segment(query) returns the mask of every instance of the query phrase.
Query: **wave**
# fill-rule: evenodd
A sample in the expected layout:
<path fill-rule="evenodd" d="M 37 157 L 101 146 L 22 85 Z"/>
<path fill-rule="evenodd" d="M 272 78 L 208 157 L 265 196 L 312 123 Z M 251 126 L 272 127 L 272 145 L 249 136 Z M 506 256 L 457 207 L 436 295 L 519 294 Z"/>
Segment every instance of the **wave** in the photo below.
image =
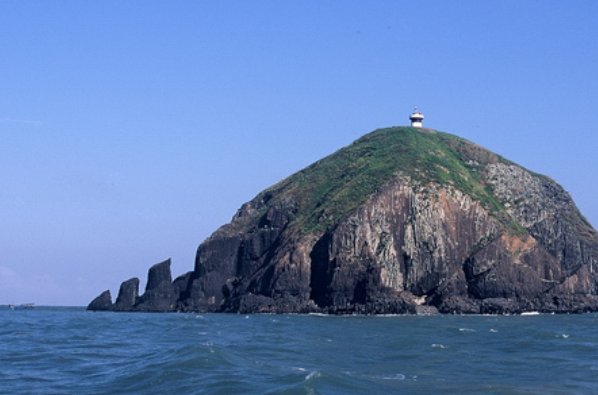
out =
<path fill-rule="evenodd" d="M 595 356 L 598 349 L 598 336 L 594 329 L 597 316 L 563 316 L 543 315 L 533 320 L 510 317 L 469 317 L 463 316 L 417 317 L 399 316 L 382 319 L 371 317 L 329 317 L 322 319 L 306 315 L 255 315 L 131 314 L 70 312 L 37 310 L 34 314 L 16 314 L 0 311 L 0 394 L 75 395 L 231 394 L 265 395 L 397 393 L 419 394 L 440 393 L 451 395 L 466 393 L 521 393 L 521 388 L 534 389 L 526 392 L 553 395 L 565 393 L 577 395 L 598 392 Z"/>

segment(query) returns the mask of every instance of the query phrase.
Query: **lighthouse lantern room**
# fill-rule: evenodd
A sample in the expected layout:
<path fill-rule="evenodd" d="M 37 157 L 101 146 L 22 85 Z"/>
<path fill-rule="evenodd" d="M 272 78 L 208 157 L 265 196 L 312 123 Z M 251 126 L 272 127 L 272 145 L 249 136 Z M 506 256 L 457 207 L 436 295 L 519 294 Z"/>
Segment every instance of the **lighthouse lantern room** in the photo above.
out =
<path fill-rule="evenodd" d="M 411 126 L 414 127 L 421 128 L 422 126 L 422 122 L 424 118 L 424 116 L 425 115 L 421 114 L 416 107 L 414 111 L 409 118 L 411 122 Z"/>

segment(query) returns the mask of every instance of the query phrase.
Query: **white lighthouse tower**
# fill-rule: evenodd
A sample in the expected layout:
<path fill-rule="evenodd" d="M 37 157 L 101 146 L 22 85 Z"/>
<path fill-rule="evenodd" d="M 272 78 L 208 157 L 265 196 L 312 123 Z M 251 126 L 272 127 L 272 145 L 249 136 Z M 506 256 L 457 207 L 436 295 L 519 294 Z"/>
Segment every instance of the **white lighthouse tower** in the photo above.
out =
<path fill-rule="evenodd" d="M 424 118 L 424 115 L 417 111 L 416 107 L 414 111 L 409 118 L 411 122 L 411 126 L 414 127 L 421 128 L 422 126 L 422 122 Z"/>

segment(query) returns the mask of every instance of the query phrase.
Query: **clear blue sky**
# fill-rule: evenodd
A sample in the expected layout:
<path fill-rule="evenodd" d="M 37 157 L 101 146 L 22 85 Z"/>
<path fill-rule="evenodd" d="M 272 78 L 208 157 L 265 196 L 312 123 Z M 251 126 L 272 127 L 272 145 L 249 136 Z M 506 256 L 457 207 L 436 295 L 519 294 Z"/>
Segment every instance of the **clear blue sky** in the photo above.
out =
<path fill-rule="evenodd" d="M 341 1 L 2 1 L 0 5 L 0 304 L 32 302 L 49 305 L 84 305 L 107 288 L 116 296 L 120 282 L 134 276 L 144 280 L 150 265 L 172 257 L 174 277 L 192 269 L 197 246 L 258 192 L 376 128 L 406 124 L 415 104 L 426 116 L 424 125 L 469 139 L 536 172 L 549 175 L 564 186 L 593 225 L 598 225 L 598 136 L 598 1 Z"/>

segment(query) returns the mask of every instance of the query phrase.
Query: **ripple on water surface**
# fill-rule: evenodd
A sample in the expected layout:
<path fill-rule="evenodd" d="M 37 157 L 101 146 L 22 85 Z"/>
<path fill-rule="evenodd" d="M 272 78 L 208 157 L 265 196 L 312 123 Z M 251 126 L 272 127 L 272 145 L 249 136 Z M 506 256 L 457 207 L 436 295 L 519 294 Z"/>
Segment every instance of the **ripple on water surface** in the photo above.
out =
<path fill-rule="evenodd" d="M 482 317 L 454 316 L 336 317 L 293 315 L 232 315 L 87 313 L 81 309 L 39 309 L 34 311 L 0 311 L 0 394 L 32 394 L 142 395 L 155 394 L 362 394 L 366 393 L 447 394 L 583 394 L 598 393 L 598 353 L 597 315 L 572 316 Z"/>

